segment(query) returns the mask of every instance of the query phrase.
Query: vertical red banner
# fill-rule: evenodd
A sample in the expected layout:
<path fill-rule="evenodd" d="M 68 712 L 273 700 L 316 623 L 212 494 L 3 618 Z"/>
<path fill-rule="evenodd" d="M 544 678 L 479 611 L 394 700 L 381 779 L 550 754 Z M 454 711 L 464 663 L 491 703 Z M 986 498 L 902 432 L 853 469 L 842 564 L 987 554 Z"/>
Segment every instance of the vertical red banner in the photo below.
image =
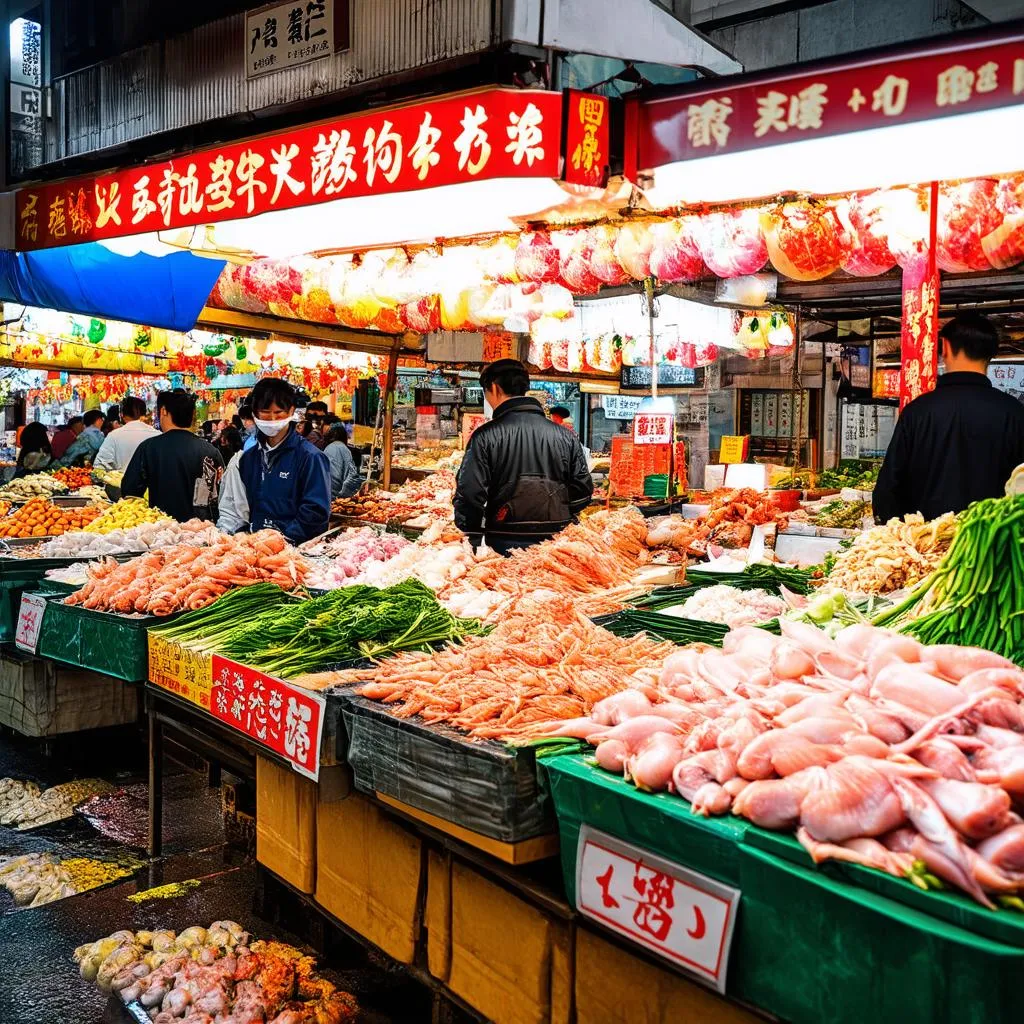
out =
<path fill-rule="evenodd" d="M 566 183 L 595 187 L 604 187 L 608 178 L 610 139 L 610 103 L 608 97 L 566 89 L 565 94 L 567 110 L 564 150 L 565 159 L 563 176 Z"/>
<path fill-rule="evenodd" d="M 921 395 L 935 389 L 938 373 L 938 323 L 940 280 L 935 258 L 937 226 L 938 183 L 932 183 L 930 194 L 929 236 L 926 253 L 903 269 L 900 392 L 900 409 Z"/>

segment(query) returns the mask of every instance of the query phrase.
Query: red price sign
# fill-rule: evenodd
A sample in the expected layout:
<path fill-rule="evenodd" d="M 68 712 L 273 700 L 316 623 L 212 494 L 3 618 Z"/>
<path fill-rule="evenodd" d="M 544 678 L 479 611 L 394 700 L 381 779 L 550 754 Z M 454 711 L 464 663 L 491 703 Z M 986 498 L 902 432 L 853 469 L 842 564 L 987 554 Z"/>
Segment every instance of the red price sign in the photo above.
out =
<path fill-rule="evenodd" d="M 321 696 L 215 654 L 212 659 L 213 682 L 210 700 L 210 712 L 217 718 L 290 761 L 297 771 L 314 779 L 318 778 L 325 703 Z"/>
<path fill-rule="evenodd" d="M 580 832 L 577 854 L 576 901 L 579 912 L 660 955 L 724 993 L 730 945 L 741 892 L 648 853 L 584 824 Z"/>
<path fill-rule="evenodd" d="M 640 445 L 671 444 L 673 440 L 674 416 L 669 413 L 638 413 L 634 418 L 634 443 Z"/>
<path fill-rule="evenodd" d="M 39 636 L 46 608 L 47 602 L 44 597 L 32 594 L 23 594 L 20 606 L 18 623 L 16 629 L 15 642 L 17 647 L 34 654 L 37 650 Z"/>

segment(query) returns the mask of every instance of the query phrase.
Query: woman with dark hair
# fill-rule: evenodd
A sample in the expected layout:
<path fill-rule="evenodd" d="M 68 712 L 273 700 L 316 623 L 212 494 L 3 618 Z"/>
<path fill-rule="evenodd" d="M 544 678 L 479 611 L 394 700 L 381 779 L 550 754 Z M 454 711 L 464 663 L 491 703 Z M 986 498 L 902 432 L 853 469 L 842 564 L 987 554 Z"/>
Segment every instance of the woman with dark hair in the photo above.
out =
<path fill-rule="evenodd" d="M 103 433 L 106 435 L 117 429 L 122 425 L 121 410 L 120 405 L 114 404 L 108 407 L 102 427 Z"/>
<path fill-rule="evenodd" d="M 242 450 L 243 444 L 243 440 L 240 431 L 233 426 L 228 426 L 221 431 L 218 439 L 215 445 L 220 451 L 223 457 L 225 465 L 229 464 L 233 456 L 238 452 Z"/>
<path fill-rule="evenodd" d="M 358 491 L 361 484 L 361 479 L 347 444 L 348 434 L 345 425 L 339 422 L 332 425 L 326 434 L 324 452 L 330 464 L 331 486 L 331 499 L 340 497 L 345 498 L 350 497 Z"/>
<path fill-rule="evenodd" d="M 21 445 L 16 465 L 15 477 L 21 477 L 48 469 L 53 460 L 51 444 L 46 427 L 42 423 L 33 422 L 28 424 L 23 428 L 20 441 Z"/>

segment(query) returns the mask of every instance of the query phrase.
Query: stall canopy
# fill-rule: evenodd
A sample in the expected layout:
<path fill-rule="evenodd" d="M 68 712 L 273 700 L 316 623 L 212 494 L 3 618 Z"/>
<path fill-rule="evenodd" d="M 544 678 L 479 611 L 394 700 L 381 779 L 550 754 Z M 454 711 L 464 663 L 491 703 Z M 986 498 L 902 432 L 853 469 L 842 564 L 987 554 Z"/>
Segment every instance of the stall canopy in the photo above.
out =
<path fill-rule="evenodd" d="M 225 266 L 223 259 L 202 258 L 185 251 L 155 256 L 140 253 L 132 257 L 115 254 L 96 242 L 33 252 L 0 251 L 0 300 L 120 320 L 134 321 L 184 332 L 191 329 Z"/>

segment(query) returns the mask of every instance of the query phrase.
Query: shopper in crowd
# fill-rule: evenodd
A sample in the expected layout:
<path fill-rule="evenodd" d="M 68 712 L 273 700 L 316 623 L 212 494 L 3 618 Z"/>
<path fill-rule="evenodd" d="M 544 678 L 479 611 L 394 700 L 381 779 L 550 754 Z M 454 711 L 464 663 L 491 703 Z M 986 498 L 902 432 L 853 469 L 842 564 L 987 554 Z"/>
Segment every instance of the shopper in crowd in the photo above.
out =
<path fill-rule="evenodd" d="M 16 464 L 15 477 L 21 477 L 44 471 L 52 465 L 53 461 L 52 447 L 46 427 L 41 422 L 33 422 L 26 425 L 21 432 L 20 441 L 20 448 Z"/>
<path fill-rule="evenodd" d="M 477 544 L 482 536 L 488 546 L 503 554 L 548 538 L 576 519 L 592 498 L 593 486 L 583 449 L 575 433 L 548 420 L 538 400 L 526 396 L 530 381 L 524 364 L 507 358 L 484 367 L 480 380 L 484 395 L 493 412 L 492 420 L 480 426 L 471 437 L 460 469 L 454 503 L 455 523 Z"/>
<path fill-rule="evenodd" d="M 569 409 L 563 406 L 554 406 L 549 410 L 549 414 L 552 421 L 558 425 L 572 429 L 571 413 Z"/>
<path fill-rule="evenodd" d="M 105 422 L 104 413 L 98 408 L 85 413 L 83 417 L 83 430 L 56 461 L 56 465 L 60 467 L 79 466 L 92 463 L 105 440 L 105 435 L 102 428 Z"/>
<path fill-rule="evenodd" d="M 939 332 L 944 373 L 939 377 L 936 390 L 913 400 L 900 415 L 874 490 L 873 511 L 879 522 L 919 511 L 928 520 L 947 512 L 959 512 L 978 499 L 1001 496 L 1014 468 L 1024 462 L 1024 404 L 994 388 L 987 375 L 988 365 L 997 353 L 999 338 L 995 326 L 982 314 L 969 310 L 948 321 Z"/>
<path fill-rule="evenodd" d="M 359 489 L 362 482 L 348 446 L 348 433 L 344 424 L 337 422 L 330 427 L 325 436 L 324 454 L 327 458 L 330 465 L 331 487 L 331 499 L 352 497 Z"/>
<path fill-rule="evenodd" d="M 72 416 L 61 430 L 57 431 L 51 441 L 53 458 L 58 459 L 62 457 L 70 445 L 84 429 L 83 416 Z"/>
<path fill-rule="evenodd" d="M 220 528 L 232 533 L 248 528 L 254 531 L 269 528 L 279 530 L 291 543 L 299 544 L 327 530 L 330 511 L 330 472 L 327 457 L 300 435 L 294 422 L 296 391 L 285 379 L 264 378 L 255 385 L 250 398 L 255 423 L 259 433 L 257 444 L 232 461 L 226 481 L 218 522 Z"/>
<path fill-rule="evenodd" d="M 325 422 L 328 415 L 328 409 L 326 403 L 322 401 L 313 401 L 306 406 L 302 433 L 307 440 L 322 450 L 326 444 L 325 437 Z"/>
<path fill-rule="evenodd" d="M 216 521 L 218 490 L 224 464 L 221 454 L 209 442 L 193 434 L 196 400 L 194 395 L 175 391 L 160 392 L 156 401 L 161 434 L 145 440 L 138 446 L 125 471 L 121 486 L 123 496 L 142 496 L 148 491 L 150 506 L 158 508 L 181 523 L 193 518 Z"/>
<path fill-rule="evenodd" d="M 229 425 L 221 431 L 215 446 L 219 449 L 226 465 L 229 465 L 235 454 L 243 450 L 243 441 L 240 431 L 233 426 Z"/>
<path fill-rule="evenodd" d="M 121 413 L 124 423 L 124 427 L 108 434 L 98 452 L 93 464 L 96 469 L 125 471 L 137 448 L 148 438 L 156 436 L 159 432 L 144 421 L 147 410 L 146 404 L 141 398 L 129 396 L 121 403 Z"/>
<path fill-rule="evenodd" d="M 242 425 L 241 430 L 243 441 L 243 450 L 247 450 L 252 447 L 257 443 L 257 429 L 254 420 L 252 408 L 248 403 L 243 403 L 239 408 L 238 416 Z"/>
<path fill-rule="evenodd" d="M 108 407 L 102 428 L 104 434 L 109 434 L 120 427 L 123 424 L 121 406 L 114 404 Z"/>

